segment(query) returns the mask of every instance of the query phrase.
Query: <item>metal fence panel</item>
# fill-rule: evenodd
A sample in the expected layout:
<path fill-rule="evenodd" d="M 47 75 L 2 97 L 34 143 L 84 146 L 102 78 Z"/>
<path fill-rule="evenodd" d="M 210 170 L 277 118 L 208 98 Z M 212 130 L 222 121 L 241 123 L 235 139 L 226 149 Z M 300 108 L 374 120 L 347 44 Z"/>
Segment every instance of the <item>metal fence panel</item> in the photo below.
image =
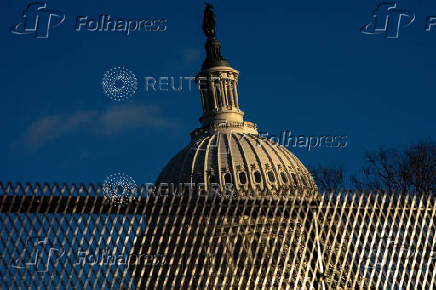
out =
<path fill-rule="evenodd" d="M 194 288 L 357 289 L 432 289 L 436 280 L 435 198 L 430 194 L 414 194 L 356 193 L 352 192 L 325 194 L 315 198 L 299 199 L 300 193 L 296 192 L 291 196 L 239 197 L 228 199 L 215 196 L 147 196 L 144 187 L 139 188 L 139 197 L 127 204 L 119 205 L 103 197 L 101 186 L 0 184 L 0 285 L 4 288 L 90 289 L 173 288 Z"/>

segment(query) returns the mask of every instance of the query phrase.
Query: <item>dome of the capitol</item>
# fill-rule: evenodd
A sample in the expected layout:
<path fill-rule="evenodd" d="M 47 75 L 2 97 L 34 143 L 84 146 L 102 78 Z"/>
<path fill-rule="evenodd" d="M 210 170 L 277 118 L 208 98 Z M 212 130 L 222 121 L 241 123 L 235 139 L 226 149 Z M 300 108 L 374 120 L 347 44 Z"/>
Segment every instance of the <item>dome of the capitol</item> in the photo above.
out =
<path fill-rule="evenodd" d="M 191 142 L 170 161 L 159 175 L 156 184 L 174 184 L 178 185 L 187 183 L 196 186 L 202 185 L 206 191 L 213 190 L 219 194 L 229 190 L 236 196 L 282 195 L 289 196 L 298 194 L 301 198 L 310 197 L 318 194 L 316 185 L 310 173 L 295 155 L 286 148 L 260 136 L 254 123 L 244 121 L 244 114 L 239 108 L 239 98 L 237 88 L 239 72 L 230 66 L 227 60 L 221 56 L 221 45 L 215 37 L 214 20 L 211 25 L 206 21 L 202 26 L 208 39 L 205 46 L 206 50 L 206 58 L 203 63 L 201 72 L 195 78 L 200 91 L 203 114 L 200 119 L 201 127 L 194 130 L 191 134 Z M 211 12 L 207 8 L 204 15 Z M 209 18 L 214 17 L 212 13 Z"/>
<path fill-rule="evenodd" d="M 244 196 L 262 196 L 269 195 L 292 196 L 296 194 L 310 195 L 317 194 L 315 183 L 310 173 L 295 155 L 284 147 L 254 133 L 232 132 L 231 125 L 224 123 L 227 129 L 217 128 L 208 128 L 212 132 L 203 133 L 199 136 L 193 135 L 192 142 L 177 154 L 167 165 L 160 174 L 157 180 L 157 184 L 168 183 L 178 184 L 183 183 L 204 184 L 207 191 L 216 184 L 218 192 L 225 192 L 227 188 L 223 185 L 232 184 L 234 193 L 239 197 Z M 243 122 L 247 125 L 252 123 Z"/>

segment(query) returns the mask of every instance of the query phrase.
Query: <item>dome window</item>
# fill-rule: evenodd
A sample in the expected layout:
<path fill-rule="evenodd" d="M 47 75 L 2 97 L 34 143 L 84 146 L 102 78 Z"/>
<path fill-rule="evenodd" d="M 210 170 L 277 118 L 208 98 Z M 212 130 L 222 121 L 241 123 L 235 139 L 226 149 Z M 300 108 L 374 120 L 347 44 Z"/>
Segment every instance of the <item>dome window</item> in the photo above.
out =
<path fill-rule="evenodd" d="M 270 182 L 273 183 L 275 182 L 275 177 L 273 172 L 272 171 L 268 171 L 267 175 Z"/>
<path fill-rule="evenodd" d="M 229 172 L 224 174 L 224 178 L 225 184 L 231 184 L 232 182 L 232 178 L 230 173 Z"/>
<path fill-rule="evenodd" d="M 257 183 L 261 183 L 262 177 L 261 179 L 261 175 L 259 171 L 255 171 L 254 174 L 254 181 Z"/>
<path fill-rule="evenodd" d="M 239 180 L 242 185 L 245 185 L 247 182 L 247 180 L 245 172 L 239 172 Z"/>
<path fill-rule="evenodd" d="M 216 183 L 216 178 L 214 174 L 211 174 L 209 177 L 209 183 Z"/>
<path fill-rule="evenodd" d="M 288 183 L 288 180 L 285 173 L 283 172 L 281 172 L 280 175 L 283 182 L 283 183 L 287 184 L 285 183 Z"/>
<path fill-rule="evenodd" d="M 305 180 L 305 178 L 302 178 L 302 181 L 303 185 L 307 187 L 308 186 Z"/>
<path fill-rule="evenodd" d="M 291 175 L 296 186 L 300 185 L 299 184 L 295 174 L 293 173 L 291 173 Z"/>
<path fill-rule="evenodd" d="M 204 183 L 201 177 L 197 177 L 195 183 L 197 186 Z"/>

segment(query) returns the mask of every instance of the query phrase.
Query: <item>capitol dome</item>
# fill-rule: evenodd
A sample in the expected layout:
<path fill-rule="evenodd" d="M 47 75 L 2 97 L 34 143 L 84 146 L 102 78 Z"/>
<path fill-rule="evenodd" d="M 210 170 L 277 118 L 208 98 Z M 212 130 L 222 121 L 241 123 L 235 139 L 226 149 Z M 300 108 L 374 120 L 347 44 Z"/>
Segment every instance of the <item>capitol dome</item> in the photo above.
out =
<path fill-rule="evenodd" d="M 251 196 L 278 195 L 293 196 L 295 191 L 302 195 L 301 189 L 307 189 L 304 194 L 308 195 L 316 192 L 316 186 L 309 172 L 296 156 L 284 147 L 251 131 L 256 131 L 253 123 L 244 122 L 240 123 L 225 123 L 219 126 L 211 126 L 206 130 L 197 130 L 193 132 L 192 140 L 190 144 L 182 150 L 171 160 L 158 177 L 157 184 L 168 183 L 178 184 L 183 183 L 204 184 L 206 190 L 210 189 L 211 184 L 217 184 L 220 192 L 225 192 L 224 184 L 233 184 L 234 190 L 238 196 Z M 240 130 L 246 126 L 248 130 Z M 251 133 L 243 133 L 247 131 Z"/>
<path fill-rule="evenodd" d="M 208 38 L 205 46 L 207 55 L 202 67 L 202 71 L 195 77 L 201 96 L 203 114 L 200 119 L 201 127 L 194 130 L 191 134 L 191 142 L 172 159 L 159 175 L 156 184 L 191 184 L 195 186 L 202 185 L 208 193 L 213 188 L 219 195 L 231 188 L 232 194 L 238 196 L 280 195 L 291 196 L 297 194 L 302 198 L 311 197 L 318 194 L 316 185 L 310 173 L 294 154 L 284 147 L 260 136 L 254 123 L 244 121 L 244 114 L 239 108 L 239 100 L 237 87 L 239 72 L 231 67 L 226 59 L 221 56 L 220 45 L 212 30 L 207 32 Z"/>

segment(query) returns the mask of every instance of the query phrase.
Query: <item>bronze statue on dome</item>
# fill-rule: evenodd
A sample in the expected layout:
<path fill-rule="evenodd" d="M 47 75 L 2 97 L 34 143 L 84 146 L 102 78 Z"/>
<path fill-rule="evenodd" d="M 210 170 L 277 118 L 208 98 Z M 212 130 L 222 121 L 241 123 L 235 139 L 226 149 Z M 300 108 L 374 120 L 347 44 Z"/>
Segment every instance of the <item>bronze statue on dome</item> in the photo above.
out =
<path fill-rule="evenodd" d="M 204 13 L 203 23 L 202 27 L 205 34 L 208 38 L 215 38 L 215 23 L 216 25 L 215 19 L 215 15 L 212 9 L 215 8 L 210 4 L 205 2 L 206 6 Z"/>

